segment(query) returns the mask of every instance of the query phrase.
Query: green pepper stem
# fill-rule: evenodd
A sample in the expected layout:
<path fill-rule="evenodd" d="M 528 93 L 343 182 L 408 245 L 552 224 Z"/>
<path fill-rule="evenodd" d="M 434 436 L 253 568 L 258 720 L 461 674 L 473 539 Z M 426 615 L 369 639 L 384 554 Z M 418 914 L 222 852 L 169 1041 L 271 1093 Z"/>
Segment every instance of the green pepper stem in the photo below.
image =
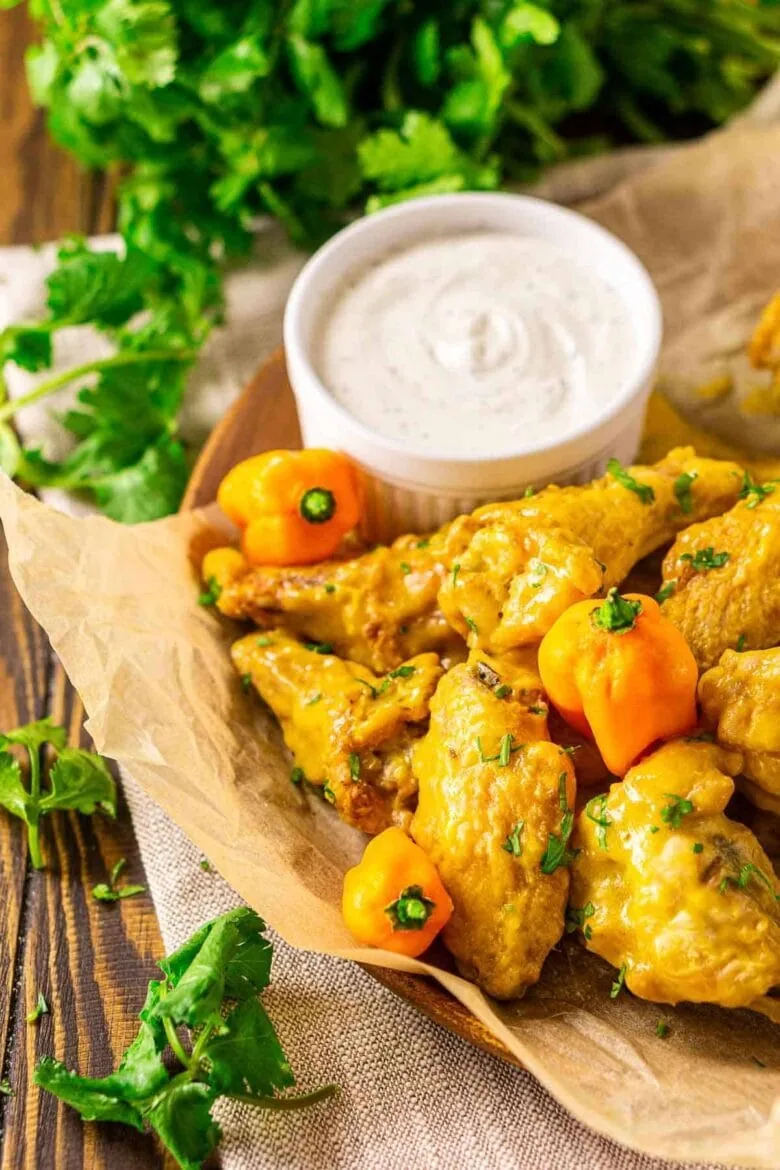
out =
<path fill-rule="evenodd" d="M 635 627 L 637 619 L 642 610 L 642 602 L 628 600 L 620 595 L 617 588 L 613 587 L 609 591 L 605 599 L 600 606 L 592 611 L 592 622 L 595 628 L 618 634 L 626 633 Z"/>

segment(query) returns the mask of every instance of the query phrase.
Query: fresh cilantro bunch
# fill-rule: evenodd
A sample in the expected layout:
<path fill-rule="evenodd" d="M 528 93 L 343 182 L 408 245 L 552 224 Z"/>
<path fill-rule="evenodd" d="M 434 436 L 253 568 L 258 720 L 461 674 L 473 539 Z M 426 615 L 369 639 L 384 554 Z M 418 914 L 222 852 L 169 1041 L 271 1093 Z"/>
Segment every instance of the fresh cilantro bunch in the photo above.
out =
<path fill-rule="evenodd" d="M 180 949 L 159 963 L 164 979 L 149 983 L 139 1033 L 122 1058 L 116 1072 L 101 1078 L 81 1077 L 56 1060 L 44 1058 L 36 1069 L 35 1082 L 79 1111 L 84 1120 L 123 1122 L 140 1131 L 152 1129 L 184 1170 L 196 1170 L 216 1147 L 222 1132 L 210 1114 L 217 1098 L 227 1097 L 265 1109 L 292 1109 L 308 1106 L 334 1093 L 332 1085 L 300 1097 L 276 1097 L 275 1092 L 292 1086 L 295 1080 L 272 1024 L 257 996 L 269 984 L 272 948 L 263 935 L 265 924 L 250 908 L 238 908 L 203 926 Z M 168 1049 L 173 1060 L 164 1061 Z"/>
<path fill-rule="evenodd" d="M 102 757 L 91 752 L 67 746 L 67 731 L 45 718 L 0 735 L 0 804 L 27 824 L 30 858 L 35 869 L 44 868 L 40 844 L 40 821 L 43 816 L 57 810 L 74 810 L 91 815 L 98 807 L 112 818 L 116 816 L 116 791 L 114 781 Z M 13 744 L 26 750 L 29 763 L 27 786 L 18 759 L 7 750 Z M 56 757 L 49 767 L 45 783 L 41 758 L 44 748 L 48 748 Z"/>
<path fill-rule="evenodd" d="M 8 424 L 19 403 L 0 405 L 0 465 L 32 485 L 51 484 L 86 492 L 114 519 L 148 520 L 175 508 L 187 474 L 176 422 L 189 367 L 221 314 L 224 267 L 246 256 L 257 215 L 278 216 L 295 242 L 311 248 L 362 205 L 370 211 L 416 195 L 496 187 L 505 179 L 528 180 L 549 163 L 630 140 L 654 141 L 700 133 L 741 109 L 780 62 L 780 5 L 769 0 L 231 0 L 30 0 L 43 39 L 28 54 L 28 77 L 35 102 L 46 108 L 52 135 L 85 165 L 119 171 L 118 218 L 125 249 L 121 256 L 96 255 L 80 243 L 67 244 L 49 284 L 47 320 L 0 334 L 0 358 L 34 372 L 49 366 L 52 334 L 66 325 L 93 323 L 117 346 L 114 358 L 44 380 L 25 400 L 36 400 L 72 381 L 80 388 L 77 407 L 60 420 L 75 440 L 71 456 L 56 464 L 20 449 Z"/>

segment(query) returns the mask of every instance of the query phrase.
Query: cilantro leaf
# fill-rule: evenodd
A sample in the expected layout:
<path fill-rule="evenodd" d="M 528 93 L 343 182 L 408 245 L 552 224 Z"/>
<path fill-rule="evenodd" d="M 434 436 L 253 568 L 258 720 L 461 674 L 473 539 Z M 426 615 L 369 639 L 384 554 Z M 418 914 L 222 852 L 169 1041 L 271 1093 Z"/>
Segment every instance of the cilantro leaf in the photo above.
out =
<path fill-rule="evenodd" d="M 246 999 L 267 985 L 270 973 L 271 948 L 260 932 L 265 928 L 259 916 L 247 908 L 240 908 L 217 920 L 162 964 L 163 971 L 174 981 L 174 989 L 156 1008 L 158 1017 L 193 1027 L 214 1019 L 220 1003 L 226 994 L 235 999 Z"/>
<path fill-rule="evenodd" d="M 308 41 L 294 33 L 288 40 L 288 48 L 293 74 L 300 89 L 309 99 L 318 121 L 327 126 L 341 128 L 347 124 L 349 113 L 347 98 L 342 82 L 333 68 L 323 47 Z"/>
<path fill-rule="evenodd" d="M 224 1025 L 213 1037 L 203 1051 L 203 1056 L 210 1066 L 210 1083 L 221 1093 L 270 1095 L 276 1090 L 292 1086 L 295 1080 L 272 1024 L 258 999 L 250 998 L 239 1004 L 224 1021 Z"/>
<path fill-rule="evenodd" d="M 11 361 L 21 368 L 30 372 L 36 372 L 51 365 L 52 355 L 51 332 L 43 328 L 19 326 L 9 326 L 0 333 L 0 369 L 5 362 Z"/>
<path fill-rule="evenodd" d="M 58 750 L 58 755 L 49 772 L 50 790 L 40 801 L 41 812 L 48 812 L 57 809 L 74 809 L 89 816 L 99 807 L 112 818 L 116 816 L 116 787 L 108 767 L 99 755 L 80 749 L 66 747 Z"/>
<path fill-rule="evenodd" d="M 113 252 L 95 252 L 85 245 L 78 243 L 60 250 L 60 264 L 47 279 L 48 296 L 46 301 L 53 319 L 71 324 L 90 323 L 105 327 L 116 326 L 124 323 L 143 306 L 142 291 L 150 275 L 150 262 L 140 253 L 131 250 L 124 258 Z"/>
<path fill-rule="evenodd" d="M 111 1077 L 102 1080 L 82 1077 L 68 1070 L 63 1063 L 45 1056 L 36 1067 L 34 1078 L 35 1084 L 53 1094 L 78 1111 L 85 1121 L 109 1121 L 125 1123 L 142 1132 L 144 1128 L 143 1118 L 137 1106 L 126 1100 L 117 1092 Z"/>
<path fill-rule="evenodd" d="M 0 752 L 0 804 L 14 815 L 27 821 L 30 814 L 30 797 L 22 782 L 22 770 L 20 764 L 13 756 L 6 752 Z"/>
<path fill-rule="evenodd" d="M 200 1170 L 202 1164 L 215 1149 L 221 1137 L 221 1128 L 211 1116 L 211 1110 L 217 1094 L 209 1085 L 198 1082 L 185 1082 L 171 1087 L 156 1100 L 144 1116 L 183 1170 Z"/>

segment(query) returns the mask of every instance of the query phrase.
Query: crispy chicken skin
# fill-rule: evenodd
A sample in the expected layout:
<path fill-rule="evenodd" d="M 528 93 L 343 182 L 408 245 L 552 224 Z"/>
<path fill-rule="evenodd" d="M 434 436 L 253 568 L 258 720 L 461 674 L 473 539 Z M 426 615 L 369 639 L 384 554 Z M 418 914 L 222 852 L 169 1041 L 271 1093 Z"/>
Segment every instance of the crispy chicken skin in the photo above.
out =
<path fill-rule="evenodd" d="M 408 827 L 418 790 L 411 768 L 411 748 L 427 727 L 429 703 L 443 670 L 435 653 L 419 655 L 400 668 L 393 677 L 379 678 L 358 664 L 307 649 L 281 629 L 259 635 L 253 632 L 233 645 L 231 655 L 239 674 L 247 676 L 280 721 L 286 743 L 309 783 L 320 786 L 345 821 L 373 835 L 392 824 Z"/>
<path fill-rule="evenodd" d="M 738 502 L 729 512 L 700 524 L 694 524 L 679 536 L 663 562 L 663 582 L 675 582 L 674 591 L 663 605 L 663 614 L 676 624 L 688 641 L 701 670 L 715 666 L 725 650 L 740 645 L 752 650 L 772 647 L 780 641 L 780 489 L 758 502 L 751 498 Z M 722 553 L 727 555 L 724 563 L 707 569 L 706 564 L 722 559 Z"/>
<path fill-rule="evenodd" d="M 454 904 L 454 913 L 442 936 L 462 973 L 501 1000 L 517 996 L 538 980 L 545 958 L 562 934 L 570 872 L 562 865 L 549 875 L 542 872 L 541 863 L 551 834 L 560 834 L 565 808 L 574 808 L 575 781 L 569 756 L 546 738 L 546 710 L 534 662 L 519 656 L 497 660 L 473 653 L 467 663 L 458 665 L 443 677 L 432 700 L 430 732 L 414 747 L 413 764 L 419 787 L 419 801 L 410 832 L 436 865 Z M 511 686 L 512 694 L 498 697 L 496 689 Z"/>
<path fill-rule="evenodd" d="M 725 651 L 718 664 L 703 675 L 699 684 L 699 697 L 704 718 L 723 746 L 743 752 L 743 773 L 749 782 L 745 787 L 746 794 L 760 803 L 760 793 L 771 799 L 763 804 L 770 804 L 780 812 L 780 647 L 765 650 L 737 653 L 730 650 Z"/>
<path fill-rule="evenodd" d="M 283 623 L 290 631 L 311 640 L 332 645 L 335 652 L 380 674 L 395 668 L 408 658 L 423 652 L 437 652 L 446 656 L 463 656 L 463 642 L 446 621 L 437 605 L 437 594 L 447 569 L 440 558 L 441 549 L 415 536 L 404 536 L 389 547 L 380 547 L 355 558 L 300 567 L 252 567 L 245 563 L 219 583 L 223 588 L 217 603 L 220 611 L 231 618 L 252 619 L 262 626 Z"/>
<path fill-rule="evenodd" d="M 574 844 L 581 850 L 572 865 L 572 907 L 583 921 L 586 947 L 624 971 L 626 986 L 640 998 L 672 1004 L 682 1001 L 705 1002 L 734 1008 L 748 1006 L 780 982 L 780 887 L 770 861 L 749 829 L 725 817 L 724 810 L 735 789 L 732 778 L 740 769 L 742 758 L 711 743 L 678 741 L 667 744 L 638 764 L 603 798 L 597 798 L 578 815 Z"/>
<path fill-rule="evenodd" d="M 567 607 L 621 582 L 636 562 L 667 542 L 691 522 L 718 514 L 735 504 L 743 473 L 736 463 L 698 458 L 692 448 L 679 448 L 653 467 L 631 467 L 627 472 L 654 495 L 650 501 L 609 474 L 585 486 L 549 487 L 532 497 L 514 503 L 489 505 L 476 511 L 458 531 L 456 521 L 449 539 L 448 558 L 453 565 L 438 594 L 442 611 L 471 646 L 485 647 L 496 653 L 540 640 Z M 692 477 L 689 510 L 684 512 L 674 488 L 683 472 Z M 467 546 L 459 551 L 452 538 L 471 532 Z"/>

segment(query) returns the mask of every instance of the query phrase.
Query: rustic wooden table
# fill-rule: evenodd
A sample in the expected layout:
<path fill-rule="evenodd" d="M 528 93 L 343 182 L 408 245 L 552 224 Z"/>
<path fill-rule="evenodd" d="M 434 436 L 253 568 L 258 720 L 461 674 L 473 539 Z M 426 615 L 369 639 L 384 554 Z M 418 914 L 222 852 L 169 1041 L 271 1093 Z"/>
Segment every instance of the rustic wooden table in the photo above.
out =
<path fill-rule="evenodd" d="M 0 1078 L 10 1081 L 14 1095 L 0 1097 L 0 1170 L 17 1167 L 39 1170 L 146 1170 L 167 1164 L 153 1141 L 118 1125 L 83 1125 L 76 1114 L 33 1086 L 32 1073 L 38 1057 L 50 1053 L 91 1076 L 106 1074 L 132 1038 L 147 983 L 163 950 L 152 902 L 146 894 L 111 906 L 92 899 L 91 889 L 121 856 L 128 859 L 127 880 L 144 882 L 144 875 L 127 808 L 121 804 L 117 822 L 63 813 L 49 819 L 42 832 L 46 871 L 31 870 L 22 823 L 0 811 L 0 900 L 5 907 L 0 943 Z M 109 186 L 103 178 L 82 174 L 49 140 L 41 113 L 31 108 L 24 79 L 23 53 L 33 35 L 23 6 L 0 14 L 0 241 L 2 245 L 45 241 L 73 231 L 86 233 L 110 229 L 112 212 Z M 73 743 L 83 741 L 83 710 L 43 635 L 18 598 L 8 571 L 5 543 L 0 533 L 0 731 L 48 714 L 68 728 Z M 52 1012 L 31 1026 L 24 1020 L 42 991 Z"/>

